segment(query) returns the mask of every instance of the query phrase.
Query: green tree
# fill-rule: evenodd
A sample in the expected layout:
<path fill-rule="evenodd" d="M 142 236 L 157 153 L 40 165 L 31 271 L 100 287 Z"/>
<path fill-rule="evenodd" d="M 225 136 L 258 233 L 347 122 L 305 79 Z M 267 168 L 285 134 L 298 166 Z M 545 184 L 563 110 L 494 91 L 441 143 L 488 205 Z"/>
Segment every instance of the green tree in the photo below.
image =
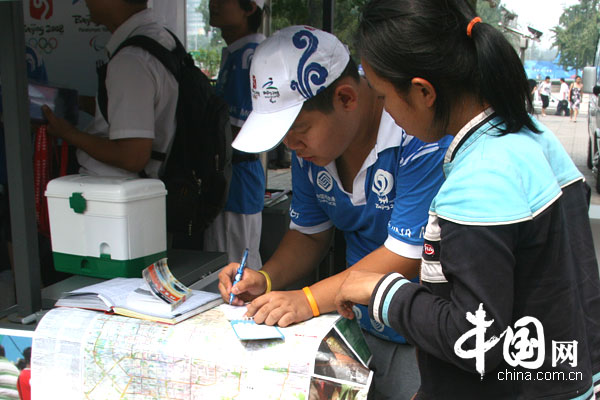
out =
<path fill-rule="evenodd" d="M 599 36 L 600 20 L 599 0 L 581 0 L 581 3 L 568 7 L 560 18 L 559 23 L 553 30 L 554 34 L 554 38 L 553 47 L 558 48 L 559 60 L 559 64 L 566 69 L 572 69 L 580 70 L 584 67 L 593 63 Z"/>
<path fill-rule="evenodd" d="M 195 62 L 200 68 L 208 77 L 212 79 L 216 79 L 220 67 L 221 51 L 215 48 L 211 47 L 205 47 L 190 51 L 195 61 Z"/>
<path fill-rule="evenodd" d="M 502 14 L 499 7 L 499 4 L 495 4 L 495 7 L 492 7 L 488 1 L 480 0 L 477 3 L 477 13 L 482 19 L 482 21 L 495 27 L 498 28 L 499 24 L 502 20 Z"/>
<path fill-rule="evenodd" d="M 299 25 L 304 24 L 313 26 L 319 28 L 323 26 L 322 14 L 323 0 L 272 0 L 272 29 L 275 31 L 291 25 Z M 334 34 L 344 43 L 349 46 L 351 53 L 357 61 L 358 57 L 355 44 L 355 35 L 357 31 L 359 22 L 360 10 L 367 0 L 334 0 Z"/>
<path fill-rule="evenodd" d="M 275 31 L 291 25 L 305 24 L 317 27 L 322 27 L 322 0 L 272 0 L 272 29 Z M 368 0 L 334 0 L 334 34 L 344 43 L 349 46 L 352 56 L 358 61 L 359 56 L 355 44 L 355 37 L 359 23 L 361 10 Z M 503 19 L 499 6 L 500 1 L 480 0 L 469 0 L 473 5 L 477 5 L 477 11 L 483 21 L 499 29 L 498 23 Z M 507 38 L 514 44 L 518 45 L 518 39 L 515 39 L 513 34 L 506 34 Z"/>
<path fill-rule="evenodd" d="M 202 15 L 202 19 L 204 23 L 204 30 L 206 34 L 210 41 L 210 45 L 213 47 L 221 48 L 225 46 L 224 40 L 222 38 L 220 33 L 220 29 L 211 27 L 209 23 L 210 19 L 209 4 L 209 0 L 201 0 L 200 4 L 195 11 Z"/>
<path fill-rule="evenodd" d="M 482 21 L 489 24 L 502 32 L 505 37 L 517 51 L 519 51 L 520 37 L 516 34 L 507 30 L 503 29 L 503 23 L 505 24 L 508 22 L 504 21 L 503 14 L 501 10 L 502 4 L 500 1 L 491 3 L 495 3 L 493 7 L 488 0 L 478 0 L 477 5 L 477 13 L 482 19 Z"/>
<path fill-rule="evenodd" d="M 275 31 L 291 25 L 309 25 L 319 28 L 323 26 L 322 14 L 323 0 L 271 0 L 271 30 Z M 344 43 L 348 46 L 355 61 L 359 62 L 359 57 L 355 42 L 355 36 L 358 29 L 361 9 L 369 0 L 334 0 L 334 24 L 333 33 Z M 209 15 L 208 0 L 201 0 L 196 12 L 200 13 L 205 24 L 204 28 L 206 35 L 198 39 L 199 49 L 194 55 L 198 63 L 214 76 L 218 70 L 221 48 L 225 45 L 218 30 L 209 26 Z M 468 0 L 477 5 L 477 11 L 484 22 L 499 28 L 498 23 L 502 18 L 499 6 L 499 1 L 481 0 Z M 515 41 L 514 35 L 506 34 L 507 38 L 513 42 Z M 492 7 L 490 3 L 494 3 L 497 7 Z"/>
<path fill-rule="evenodd" d="M 322 0 L 272 0 L 271 4 L 272 16 L 272 30 L 275 31 L 291 25 L 298 25 L 303 24 L 318 27 L 322 27 Z"/>
<path fill-rule="evenodd" d="M 359 58 L 358 51 L 356 47 L 356 32 L 357 32 L 360 19 L 360 12 L 367 0 L 337 0 L 335 4 L 334 25 L 334 33 L 343 43 L 347 44 L 354 59 L 358 62 Z"/>
<path fill-rule="evenodd" d="M 220 29 L 214 28 L 210 26 L 209 21 L 210 16 L 209 11 L 209 0 L 201 0 L 197 7 L 194 11 L 202 15 L 204 34 L 196 34 L 191 43 L 192 47 L 191 53 L 197 65 L 212 79 L 216 78 L 220 67 L 221 49 L 226 45 L 220 34 Z M 190 46 L 189 41 L 187 46 Z"/>

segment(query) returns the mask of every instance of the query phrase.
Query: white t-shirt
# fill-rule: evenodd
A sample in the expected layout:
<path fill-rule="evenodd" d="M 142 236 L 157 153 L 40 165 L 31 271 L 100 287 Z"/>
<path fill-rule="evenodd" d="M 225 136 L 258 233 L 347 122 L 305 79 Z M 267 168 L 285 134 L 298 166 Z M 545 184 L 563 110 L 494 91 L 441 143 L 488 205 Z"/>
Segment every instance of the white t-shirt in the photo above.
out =
<path fill-rule="evenodd" d="M 562 82 L 561 85 L 560 89 L 559 96 L 561 100 L 569 100 L 569 86 L 564 82 Z"/>
<path fill-rule="evenodd" d="M 156 58 L 141 48 L 129 46 L 119 51 L 110 62 L 108 66 L 106 85 L 108 100 L 107 112 L 110 126 L 104 118 L 97 105 L 94 120 L 87 129 L 90 134 L 107 137 L 112 140 L 130 138 L 153 138 L 152 150 L 163 153 L 167 152 L 176 128 L 176 111 L 178 92 L 178 85 L 176 79 Z M 167 31 L 157 23 L 152 10 L 146 9 L 132 16 L 115 31 L 105 47 L 110 55 L 129 37 L 135 35 L 144 35 L 154 39 L 170 50 L 175 49 L 175 41 Z M 123 176 L 138 177 L 137 173 L 108 165 L 93 158 L 82 150 L 77 150 L 77 156 L 80 166 L 80 173 L 103 176 Z M 151 159 L 144 169 L 148 176 L 157 177 L 161 162 Z"/>
<path fill-rule="evenodd" d="M 541 95 L 550 96 L 551 94 L 551 82 L 548 82 L 544 81 L 540 84 L 539 91 Z"/>

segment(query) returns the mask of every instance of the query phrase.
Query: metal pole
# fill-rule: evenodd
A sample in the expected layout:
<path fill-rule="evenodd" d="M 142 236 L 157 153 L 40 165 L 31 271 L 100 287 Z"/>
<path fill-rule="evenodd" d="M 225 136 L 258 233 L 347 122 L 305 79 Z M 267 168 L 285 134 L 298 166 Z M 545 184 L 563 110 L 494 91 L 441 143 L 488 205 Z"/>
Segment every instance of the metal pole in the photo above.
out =
<path fill-rule="evenodd" d="M 334 24 L 334 0 L 323 0 L 323 30 L 327 32 L 332 33 Z"/>
<path fill-rule="evenodd" d="M 272 0 L 265 0 L 265 9 L 269 9 L 269 12 L 263 12 L 262 29 L 262 33 L 267 37 L 271 36 L 272 25 L 271 27 L 272 4 Z M 263 169 L 265 177 L 265 188 L 268 188 L 268 152 L 263 152 L 259 154 L 259 158 L 261 162 Z"/>
<path fill-rule="evenodd" d="M 33 173 L 26 72 L 23 9 L 23 0 L 0 1 L 0 74 L 2 81 L 3 112 L 8 178 L 15 279 L 17 303 L 20 307 L 20 315 L 25 316 L 41 309 L 41 283 L 33 184 Z"/>

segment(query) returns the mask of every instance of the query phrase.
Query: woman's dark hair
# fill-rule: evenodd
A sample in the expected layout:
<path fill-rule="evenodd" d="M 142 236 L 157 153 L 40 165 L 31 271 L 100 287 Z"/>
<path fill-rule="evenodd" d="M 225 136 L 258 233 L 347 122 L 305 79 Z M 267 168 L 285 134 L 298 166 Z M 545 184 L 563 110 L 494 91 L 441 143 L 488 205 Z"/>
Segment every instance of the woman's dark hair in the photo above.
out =
<path fill-rule="evenodd" d="M 263 11 L 260 7 L 256 6 L 256 11 L 248 17 L 248 25 L 249 29 L 253 32 L 257 32 L 262 22 L 263 16 Z M 250 11 L 252 8 L 252 0 L 238 0 L 241 8 L 245 11 Z"/>
<path fill-rule="evenodd" d="M 351 57 L 350 58 L 344 70 L 339 77 L 326 88 L 313 97 L 305 101 L 302 108 L 302 111 L 319 111 L 325 114 L 329 114 L 334 110 L 333 105 L 333 97 L 336 89 L 342 79 L 346 77 L 350 77 L 359 83 L 360 77 L 358 71 L 358 67 Z"/>
<path fill-rule="evenodd" d="M 470 38 L 467 34 L 467 27 L 476 14 L 465 0 L 371 0 L 363 10 L 358 33 L 358 44 L 362 57 L 379 77 L 392 83 L 400 95 L 405 94 L 410 87 L 412 78 L 419 77 L 427 80 L 434 86 L 437 95 L 435 107 L 435 122 L 442 131 L 446 131 L 454 100 L 465 94 L 472 93 L 479 97 L 480 101 L 489 103 L 506 124 L 505 133 L 517 132 L 524 126 L 535 132 L 539 132 L 530 116 L 533 110 L 528 82 L 523 66 L 515 50 L 498 30 L 483 22 L 473 25 Z"/>

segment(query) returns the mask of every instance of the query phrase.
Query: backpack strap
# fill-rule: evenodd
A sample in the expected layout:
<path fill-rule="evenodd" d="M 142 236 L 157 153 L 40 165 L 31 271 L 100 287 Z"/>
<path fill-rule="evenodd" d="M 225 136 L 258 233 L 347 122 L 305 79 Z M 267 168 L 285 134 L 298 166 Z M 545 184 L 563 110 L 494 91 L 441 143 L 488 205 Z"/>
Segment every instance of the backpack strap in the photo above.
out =
<path fill-rule="evenodd" d="M 180 82 L 180 74 L 182 59 L 182 55 L 188 55 L 182 44 L 178 39 L 171 31 L 166 29 L 176 42 L 176 48 L 172 51 L 167 49 L 157 41 L 147 36 L 141 35 L 137 35 L 127 38 L 111 55 L 109 61 L 125 47 L 133 46 L 141 48 L 145 50 L 161 62 L 162 65 L 174 76 L 178 83 Z M 108 123 L 108 114 L 107 110 L 108 102 L 108 98 L 106 86 L 106 79 L 108 63 L 105 63 L 97 67 L 98 77 L 98 107 L 104 118 Z M 158 161 L 164 162 L 168 154 L 156 151 L 152 151 L 151 158 Z"/>

